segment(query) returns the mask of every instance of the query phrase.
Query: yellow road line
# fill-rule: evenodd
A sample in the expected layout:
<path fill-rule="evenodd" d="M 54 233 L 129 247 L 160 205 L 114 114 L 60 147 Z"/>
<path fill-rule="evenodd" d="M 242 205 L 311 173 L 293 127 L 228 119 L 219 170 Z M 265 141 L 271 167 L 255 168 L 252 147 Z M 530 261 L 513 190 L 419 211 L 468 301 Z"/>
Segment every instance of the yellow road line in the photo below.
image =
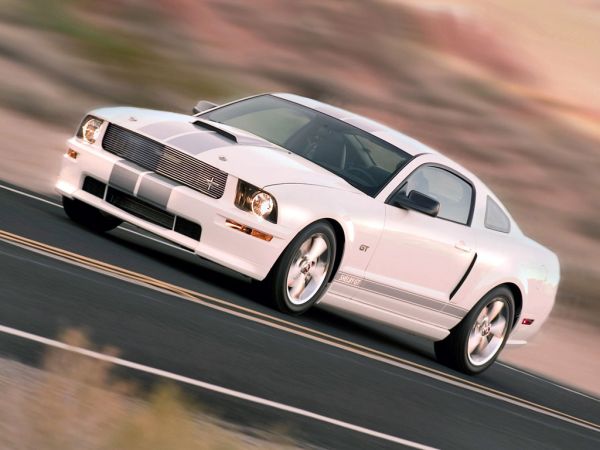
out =
<path fill-rule="evenodd" d="M 94 269 L 145 285 L 204 305 L 231 314 L 288 332 L 299 335 L 380 361 L 405 368 L 410 368 L 420 373 L 448 383 L 484 394 L 558 418 L 590 428 L 596 431 L 600 431 L 600 425 L 498 390 L 411 361 L 307 327 L 218 298 L 165 282 L 161 280 L 104 262 L 5 231 L 0 229 L 0 240 L 27 248 L 58 257 L 63 260 Z"/>

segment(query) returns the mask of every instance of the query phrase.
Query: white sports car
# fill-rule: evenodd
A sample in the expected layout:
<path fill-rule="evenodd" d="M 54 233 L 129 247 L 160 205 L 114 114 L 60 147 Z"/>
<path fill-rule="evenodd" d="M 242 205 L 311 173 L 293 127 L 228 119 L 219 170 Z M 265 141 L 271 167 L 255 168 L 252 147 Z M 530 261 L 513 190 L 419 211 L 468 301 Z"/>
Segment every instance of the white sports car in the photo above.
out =
<path fill-rule="evenodd" d="M 247 98 L 221 106 L 201 101 L 189 115 L 124 107 L 98 109 L 87 114 L 75 136 L 69 140 L 56 190 L 61 194 L 67 215 L 86 227 L 105 232 L 126 221 L 191 250 L 198 255 L 266 284 L 279 310 L 298 315 L 318 303 L 388 324 L 435 341 L 435 354 L 440 361 L 466 373 L 479 373 L 491 365 L 507 341 L 511 344 L 524 344 L 540 327 L 552 309 L 559 280 L 559 263 L 555 254 L 525 236 L 497 198 L 480 180 L 461 166 L 420 142 L 374 121 L 324 103 L 289 94 L 269 94 Z"/>

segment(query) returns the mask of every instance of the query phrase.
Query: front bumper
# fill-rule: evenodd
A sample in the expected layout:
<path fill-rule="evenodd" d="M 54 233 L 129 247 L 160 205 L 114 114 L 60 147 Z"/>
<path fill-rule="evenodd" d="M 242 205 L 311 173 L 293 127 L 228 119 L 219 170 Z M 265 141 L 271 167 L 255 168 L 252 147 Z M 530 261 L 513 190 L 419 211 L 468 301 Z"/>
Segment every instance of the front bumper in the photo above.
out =
<path fill-rule="evenodd" d="M 234 201 L 237 178 L 229 176 L 223 197 L 215 199 L 185 186 L 176 184 L 152 172 L 147 171 L 103 150 L 99 145 L 89 145 L 76 138 L 68 140 L 69 149 L 77 152 L 76 160 L 65 153 L 60 174 L 55 186 L 58 193 L 71 199 L 76 199 L 191 250 L 200 256 L 252 278 L 260 280 L 264 279 L 279 256 L 293 236 L 291 231 L 234 207 Z M 152 204 L 169 213 L 200 225 L 202 229 L 200 240 L 196 240 L 133 215 L 82 189 L 85 177 L 91 177 L 111 187 Z M 273 236 L 270 242 L 244 233 L 227 225 L 227 219 Z"/>

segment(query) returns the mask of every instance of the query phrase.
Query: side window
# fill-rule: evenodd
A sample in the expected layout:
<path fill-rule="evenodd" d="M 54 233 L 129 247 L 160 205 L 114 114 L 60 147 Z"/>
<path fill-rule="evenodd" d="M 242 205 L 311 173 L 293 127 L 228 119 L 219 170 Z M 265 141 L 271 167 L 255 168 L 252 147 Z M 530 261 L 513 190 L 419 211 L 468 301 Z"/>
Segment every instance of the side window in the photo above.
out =
<path fill-rule="evenodd" d="M 421 193 L 432 197 L 440 203 L 440 209 L 437 217 L 462 224 L 467 224 L 470 216 L 473 196 L 473 190 L 470 184 L 461 178 L 445 169 L 433 166 L 422 166 L 410 175 L 401 188 L 401 192 L 405 195 L 409 195 L 413 189 Z"/>
<path fill-rule="evenodd" d="M 485 217 L 484 223 L 486 228 L 497 231 L 506 233 L 510 233 L 510 220 L 506 214 L 502 210 L 500 206 L 491 198 L 487 197 Z"/>

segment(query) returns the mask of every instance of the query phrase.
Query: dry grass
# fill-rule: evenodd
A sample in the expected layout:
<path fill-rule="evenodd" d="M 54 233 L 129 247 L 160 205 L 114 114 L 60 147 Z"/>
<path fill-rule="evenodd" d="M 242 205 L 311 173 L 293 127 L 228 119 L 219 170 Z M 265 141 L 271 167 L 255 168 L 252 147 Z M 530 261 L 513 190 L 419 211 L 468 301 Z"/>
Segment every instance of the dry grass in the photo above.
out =
<path fill-rule="evenodd" d="M 161 384 L 145 395 L 133 383 L 114 377 L 111 364 L 65 351 L 51 348 L 45 353 L 41 371 L 0 359 L 0 397 L 4 405 L 0 409 L 0 448 L 18 450 L 98 450 L 111 449 L 148 450 L 193 449 L 206 450 L 264 448 L 294 448 L 285 437 L 271 435 L 266 438 L 277 442 L 272 444 L 261 438 L 247 436 L 231 427 L 226 428 L 214 418 L 203 413 L 185 399 L 183 394 L 176 386 Z M 63 335 L 63 340 L 71 345 L 89 348 L 90 344 L 81 332 L 71 330 Z M 103 353 L 115 354 L 114 349 L 103 349 Z"/>

